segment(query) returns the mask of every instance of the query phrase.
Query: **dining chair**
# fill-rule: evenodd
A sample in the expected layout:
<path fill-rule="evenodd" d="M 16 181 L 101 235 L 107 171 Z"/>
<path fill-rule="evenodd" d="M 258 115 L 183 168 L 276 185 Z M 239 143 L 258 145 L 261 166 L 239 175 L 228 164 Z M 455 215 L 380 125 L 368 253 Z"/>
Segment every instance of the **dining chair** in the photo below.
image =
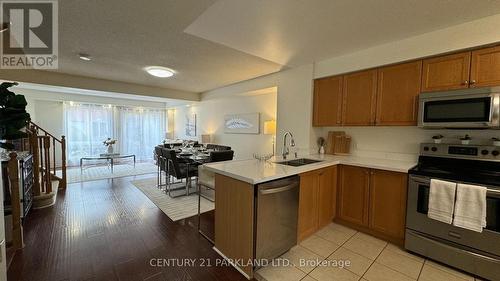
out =
<path fill-rule="evenodd" d="M 198 171 L 196 166 L 191 163 L 187 162 L 180 162 L 177 157 L 175 150 L 164 149 L 163 154 L 167 160 L 167 170 L 168 170 L 167 174 L 180 181 L 185 180 L 185 184 L 186 196 L 190 194 L 189 191 L 189 186 L 190 188 L 192 178 L 198 176 Z M 169 196 L 173 198 L 176 197 L 183 196 L 183 194 L 176 196 L 172 196 L 171 191 L 176 190 L 182 189 L 184 187 L 172 189 L 172 184 L 169 179 L 167 182 L 167 192 Z"/>
<path fill-rule="evenodd" d="M 162 152 L 163 148 L 160 146 L 156 146 L 154 149 L 154 156 L 156 161 L 157 169 L 157 188 L 162 188 L 162 186 L 167 186 L 164 184 L 162 184 L 162 172 L 167 172 L 166 165 L 166 159 L 163 157 Z"/>
<path fill-rule="evenodd" d="M 212 202 L 216 201 L 215 200 L 215 174 L 207 169 L 203 164 L 198 167 L 198 178 L 197 182 L 198 190 L 198 232 L 209 241 L 213 244 L 215 242 L 201 230 L 201 199 L 202 197 Z M 214 151 L 210 152 L 209 163 L 215 162 L 226 161 L 232 160 L 234 156 L 234 150 L 226 150 L 224 151 Z M 214 191 L 214 197 L 206 196 L 208 195 L 203 194 L 203 188 L 210 191 Z"/>
<path fill-rule="evenodd" d="M 234 151 L 232 150 L 223 150 L 221 151 L 214 151 L 210 152 L 209 161 L 210 163 L 213 162 L 228 161 L 233 159 L 234 155 Z"/>

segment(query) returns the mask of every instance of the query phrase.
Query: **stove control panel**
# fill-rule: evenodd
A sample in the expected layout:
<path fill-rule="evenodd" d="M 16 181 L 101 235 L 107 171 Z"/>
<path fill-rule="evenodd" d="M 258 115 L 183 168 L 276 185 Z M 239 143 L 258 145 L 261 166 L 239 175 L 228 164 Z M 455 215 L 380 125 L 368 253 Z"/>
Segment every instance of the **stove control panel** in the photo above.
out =
<path fill-rule="evenodd" d="M 429 156 L 436 156 L 469 159 L 500 160 L 500 147 L 496 146 L 471 145 L 451 144 L 444 144 L 426 143 L 422 143 L 420 149 L 420 155 Z"/>

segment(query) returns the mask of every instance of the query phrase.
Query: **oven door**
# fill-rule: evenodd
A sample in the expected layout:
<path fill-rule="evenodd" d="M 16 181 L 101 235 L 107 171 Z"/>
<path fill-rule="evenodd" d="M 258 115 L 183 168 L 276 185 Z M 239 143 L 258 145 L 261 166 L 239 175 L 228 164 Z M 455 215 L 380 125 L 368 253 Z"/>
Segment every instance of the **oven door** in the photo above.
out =
<path fill-rule="evenodd" d="M 500 94 L 476 94 L 457 96 L 439 96 L 434 93 L 430 96 L 422 95 L 420 99 L 419 120 L 419 127 L 430 128 L 498 128 L 500 125 L 499 115 L 500 103 Z"/>
<path fill-rule="evenodd" d="M 495 187 L 489 186 L 487 193 L 487 227 L 480 233 L 457 227 L 431 219 L 427 217 L 430 186 L 430 179 L 426 177 L 411 175 L 409 179 L 407 218 L 406 227 L 409 229 L 446 240 L 495 255 L 500 257 L 500 187 Z"/>

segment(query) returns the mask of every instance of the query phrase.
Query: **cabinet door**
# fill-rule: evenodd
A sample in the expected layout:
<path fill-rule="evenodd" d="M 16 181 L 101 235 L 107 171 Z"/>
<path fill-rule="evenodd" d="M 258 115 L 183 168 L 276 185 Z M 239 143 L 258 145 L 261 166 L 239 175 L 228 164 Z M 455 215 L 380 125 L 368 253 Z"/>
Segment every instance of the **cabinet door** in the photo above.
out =
<path fill-rule="evenodd" d="M 496 86 L 500 85 L 500 46 L 473 51 L 472 54 L 471 73 L 471 77 L 470 86 L 473 87 L 492 86 Z"/>
<path fill-rule="evenodd" d="M 372 125 L 375 123 L 375 112 L 377 84 L 377 70 L 369 70 L 345 75 L 343 85 L 343 104 L 342 121 L 344 125 L 351 125 L 355 126 Z"/>
<path fill-rule="evenodd" d="M 420 92 L 422 65 L 422 61 L 418 61 L 380 68 L 378 71 L 378 86 L 377 97 L 376 120 L 377 125 L 417 125 L 417 115 L 418 97 Z"/>
<path fill-rule="evenodd" d="M 338 208 L 338 217 L 343 220 L 360 225 L 368 226 L 369 180 L 369 169 L 365 168 L 350 166 L 341 166 L 340 173 L 339 189 Z"/>
<path fill-rule="evenodd" d="M 335 77 L 328 77 L 314 80 L 314 96 L 313 119 L 313 126 L 336 126 L 341 125 L 342 94 L 343 76 L 337 76 Z"/>
<path fill-rule="evenodd" d="M 370 207 L 369 212 L 370 216 L 369 223 L 370 228 L 383 234 L 399 239 L 403 239 L 404 235 L 406 208 L 407 184 L 407 174 L 378 170 L 371 170 L 370 181 Z"/>
<path fill-rule="evenodd" d="M 422 91 L 426 92 L 431 91 L 450 90 L 468 88 L 469 86 L 469 74 L 471 53 L 469 52 L 460 53 L 423 60 Z"/>
<path fill-rule="evenodd" d="M 337 172 L 337 166 L 326 168 L 321 170 L 319 174 L 319 200 L 318 198 L 319 212 L 318 216 L 319 218 L 319 228 L 327 225 L 332 222 L 335 215 L 336 190 Z"/>
<path fill-rule="evenodd" d="M 318 203 L 319 187 L 319 183 L 318 181 L 319 177 L 317 172 L 308 172 L 300 175 L 299 215 L 298 222 L 298 240 L 301 241 L 315 232 L 318 228 L 318 215 L 319 207 Z"/>

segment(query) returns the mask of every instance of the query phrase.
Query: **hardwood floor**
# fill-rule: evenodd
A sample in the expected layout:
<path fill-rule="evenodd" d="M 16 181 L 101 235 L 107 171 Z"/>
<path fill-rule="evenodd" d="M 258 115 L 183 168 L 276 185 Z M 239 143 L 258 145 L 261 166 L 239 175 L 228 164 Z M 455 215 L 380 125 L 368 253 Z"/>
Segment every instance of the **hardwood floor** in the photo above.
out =
<path fill-rule="evenodd" d="M 17 253 L 8 272 L 8 280 L 45 281 L 72 280 L 145 280 L 149 281 L 170 280 L 247 280 L 231 266 L 215 266 L 216 260 L 220 258 L 212 249 L 212 245 L 197 232 L 197 218 L 193 217 L 181 221 L 173 222 L 144 195 L 130 183 L 131 180 L 150 177 L 149 175 L 70 184 L 66 191 L 59 191 L 56 205 L 50 208 L 39 210 L 32 210 L 24 224 L 25 234 L 25 248 Z M 157 263 L 156 259 L 169 259 L 172 258 L 185 258 L 196 259 L 195 266 L 185 264 L 159 267 L 150 265 L 151 261 Z M 202 267 L 200 259 L 209 259 L 212 267 Z"/>

